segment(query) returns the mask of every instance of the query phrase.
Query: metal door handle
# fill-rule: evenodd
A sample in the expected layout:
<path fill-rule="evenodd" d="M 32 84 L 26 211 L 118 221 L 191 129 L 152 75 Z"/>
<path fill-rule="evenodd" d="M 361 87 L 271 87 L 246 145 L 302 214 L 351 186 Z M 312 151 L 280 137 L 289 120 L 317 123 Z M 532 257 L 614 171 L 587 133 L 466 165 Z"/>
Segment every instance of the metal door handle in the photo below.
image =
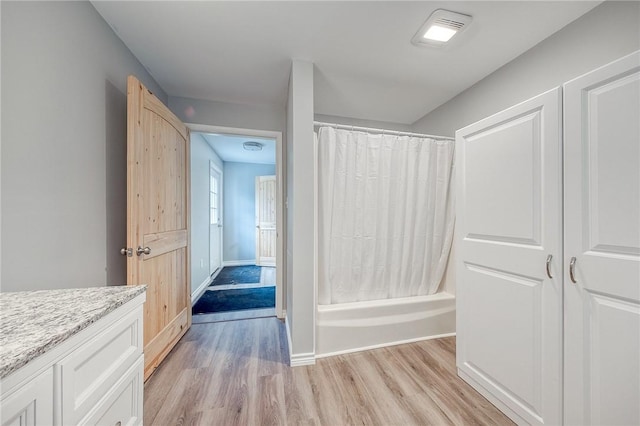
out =
<path fill-rule="evenodd" d="M 570 261 L 569 268 L 569 272 L 570 278 L 573 283 L 577 283 L 576 279 L 575 278 L 575 269 L 576 257 L 572 257 Z"/>
<path fill-rule="evenodd" d="M 547 257 L 546 262 L 546 271 L 547 275 L 549 278 L 553 278 L 550 271 L 550 265 L 552 260 L 552 256 L 550 253 Z"/>
<path fill-rule="evenodd" d="M 124 256 L 131 257 L 132 257 L 133 253 L 133 252 L 132 248 L 128 248 L 124 247 L 120 249 L 120 254 Z"/>
<path fill-rule="evenodd" d="M 141 256 L 143 254 L 147 255 L 151 253 L 151 249 L 148 246 L 143 248 L 140 246 L 139 245 L 135 253 L 139 256 Z"/>

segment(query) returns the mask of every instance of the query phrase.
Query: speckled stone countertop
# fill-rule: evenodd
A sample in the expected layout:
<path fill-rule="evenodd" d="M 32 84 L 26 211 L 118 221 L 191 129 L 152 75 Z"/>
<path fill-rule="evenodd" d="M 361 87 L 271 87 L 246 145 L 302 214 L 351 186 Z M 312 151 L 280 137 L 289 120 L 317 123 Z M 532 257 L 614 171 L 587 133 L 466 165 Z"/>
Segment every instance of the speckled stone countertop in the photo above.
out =
<path fill-rule="evenodd" d="M 125 303 L 146 291 L 146 285 L 139 286 L 121 286 L 17 292 L 0 293 L 0 379 L 5 377 L 98 320 Z"/>

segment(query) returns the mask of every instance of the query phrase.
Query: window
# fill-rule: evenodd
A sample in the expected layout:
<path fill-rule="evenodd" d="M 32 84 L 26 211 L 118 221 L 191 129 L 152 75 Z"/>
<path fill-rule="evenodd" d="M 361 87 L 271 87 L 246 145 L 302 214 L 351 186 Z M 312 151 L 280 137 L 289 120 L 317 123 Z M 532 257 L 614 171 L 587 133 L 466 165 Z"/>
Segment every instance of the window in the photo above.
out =
<path fill-rule="evenodd" d="M 210 168 L 210 225 L 219 224 L 219 217 L 220 219 L 219 210 L 219 202 L 218 198 L 219 192 L 219 182 L 218 177 L 214 176 L 215 170 L 212 168 Z"/>

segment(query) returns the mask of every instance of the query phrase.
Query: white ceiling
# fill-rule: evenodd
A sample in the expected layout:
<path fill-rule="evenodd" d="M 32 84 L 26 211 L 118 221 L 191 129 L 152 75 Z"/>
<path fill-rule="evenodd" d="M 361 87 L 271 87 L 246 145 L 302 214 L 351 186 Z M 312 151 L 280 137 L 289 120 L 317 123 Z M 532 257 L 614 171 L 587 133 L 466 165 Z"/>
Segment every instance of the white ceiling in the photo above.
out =
<path fill-rule="evenodd" d="M 410 124 L 560 29 L 600 3 L 579 1 L 433 1 L 294 1 L 290 2 L 270 1 L 247 2 L 243 1 L 92 1 L 97 10 L 169 95 L 237 103 L 286 105 L 291 58 L 305 59 L 315 63 L 315 113 Z M 444 48 L 421 48 L 410 44 L 411 38 L 431 13 L 438 7 L 472 15 L 474 20 L 465 31 Z"/>
<path fill-rule="evenodd" d="M 205 140 L 224 162 L 233 162 L 263 164 L 275 164 L 276 155 L 275 140 L 251 136 L 226 135 L 222 134 L 196 133 L 202 136 Z M 248 151 L 243 148 L 243 143 L 247 141 L 255 141 L 264 145 L 261 151 Z"/>

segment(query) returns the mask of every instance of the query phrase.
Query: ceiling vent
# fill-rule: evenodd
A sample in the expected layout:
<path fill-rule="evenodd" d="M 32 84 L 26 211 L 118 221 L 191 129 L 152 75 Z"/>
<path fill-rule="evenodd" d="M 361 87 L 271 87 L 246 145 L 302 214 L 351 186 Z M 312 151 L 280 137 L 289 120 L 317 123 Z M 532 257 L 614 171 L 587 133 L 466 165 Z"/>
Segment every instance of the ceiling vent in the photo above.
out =
<path fill-rule="evenodd" d="M 438 9 L 432 13 L 425 23 L 421 27 L 412 39 L 413 44 L 419 46 L 426 46 L 439 47 L 444 45 L 454 37 L 462 32 L 473 21 L 471 16 L 441 9 Z"/>
<path fill-rule="evenodd" d="M 247 141 L 243 143 L 243 147 L 245 150 L 252 151 L 261 151 L 263 147 L 263 144 L 259 142 L 253 141 Z"/>

